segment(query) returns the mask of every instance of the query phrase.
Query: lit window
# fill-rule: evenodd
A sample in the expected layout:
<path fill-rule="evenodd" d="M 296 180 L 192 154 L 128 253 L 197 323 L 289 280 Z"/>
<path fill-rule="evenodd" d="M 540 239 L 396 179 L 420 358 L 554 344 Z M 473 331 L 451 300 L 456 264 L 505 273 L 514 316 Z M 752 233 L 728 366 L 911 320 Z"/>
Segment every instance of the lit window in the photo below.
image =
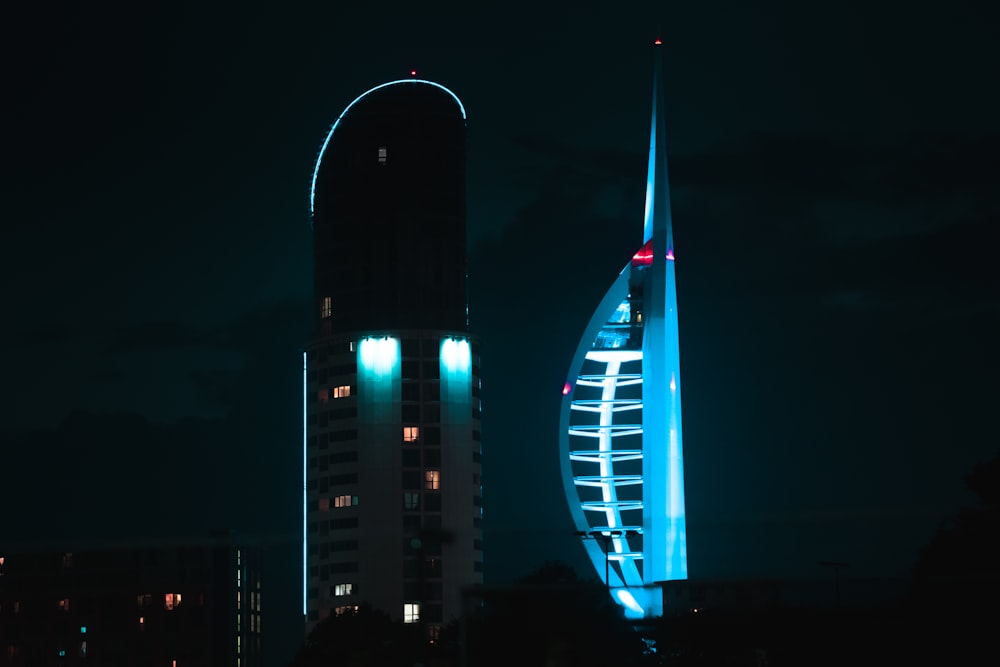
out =
<path fill-rule="evenodd" d="M 351 396 L 351 385 L 342 385 L 333 388 L 333 398 L 343 398 Z"/>
<path fill-rule="evenodd" d="M 327 296 L 322 299 L 321 313 L 321 317 L 324 319 L 330 318 L 332 315 L 332 304 L 331 297 Z"/>
<path fill-rule="evenodd" d="M 419 437 L 419 427 L 415 426 L 403 426 L 403 442 L 414 442 L 418 441 Z"/>
<path fill-rule="evenodd" d="M 164 597 L 164 608 L 167 610 L 172 610 L 176 607 L 180 605 L 182 598 L 181 594 L 177 593 L 167 593 Z"/>
<path fill-rule="evenodd" d="M 69 598 L 65 598 L 58 601 L 58 605 L 59 609 L 63 610 L 68 612 L 70 608 L 70 602 Z"/>
<path fill-rule="evenodd" d="M 438 490 L 440 487 L 440 470 L 425 470 L 425 489 L 430 490 Z"/>
<path fill-rule="evenodd" d="M 321 388 L 318 392 L 318 401 L 321 403 L 326 403 L 329 399 L 329 390 L 326 388 Z"/>
<path fill-rule="evenodd" d="M 353 594 L 353 584 L 349 583 L 344 583 L 335 585 L 335 596 L 344 596 Z"/>
<path fill-rule="evenodd" d="M 420 617 L 420 605 L 417 603 L 404 603 L 404 623 L 415 623 L 419 621 Z"/>
<path fill-rule="evenodd" d="M 318 508 L 320 512 L 325 512 L 330 509 L 330 505 L 329 498 L 319 498 Z"/>
<path fill-rule="evenodd" d="M 387 158 L 387 147 L 383 146 L 378 148 L 378 163 L 382 165 L 386 164 Z"/>
<path fill-rule="evenodd" d="M 358 611 L 358 605 L 345 605 L 334 608 L 335 614 L 339 616 L 339 615 L 352 614 Z"/>
<path fill-rule="evenodd" d="M 342 495 L 334 497 L 334 507 L 337 508 L 349 507 L 358 505 L 358 496 L 354 495 Z"/>
<path fill-rule="evenodd" d="M 404 509 L 411 510 L 419 509 L 420 494 L 416 492 L 404 492 Z"/>
<path fill-rule="evenodd" d="M 144 618 L 145 617 L 141 616 L 138 619 L 138 627 L 141 631 L 144 627 Z"/>

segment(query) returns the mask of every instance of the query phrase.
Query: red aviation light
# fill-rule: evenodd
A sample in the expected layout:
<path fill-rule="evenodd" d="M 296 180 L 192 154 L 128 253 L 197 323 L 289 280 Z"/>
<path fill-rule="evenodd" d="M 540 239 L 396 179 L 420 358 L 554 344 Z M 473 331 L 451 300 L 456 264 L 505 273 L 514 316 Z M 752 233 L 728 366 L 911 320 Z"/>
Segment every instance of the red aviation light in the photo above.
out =
<path fill-rule="evenodd" d="M 414 69 L 410 71 L 410 75 L 415 77 L 417 73 L 415 69 Z"/>
<path fill-rule="evenodd" d="M 654 43 L 656 45 L 662 45 L 662 40 L 659 38 L 657 38 Z"/>
<path fill-rule="evenodd" d="M 650 266 L 653 262 L 653 242 L 651 238 L 642 248 L 633 255 L 632 262 L 632 266 Z"/>

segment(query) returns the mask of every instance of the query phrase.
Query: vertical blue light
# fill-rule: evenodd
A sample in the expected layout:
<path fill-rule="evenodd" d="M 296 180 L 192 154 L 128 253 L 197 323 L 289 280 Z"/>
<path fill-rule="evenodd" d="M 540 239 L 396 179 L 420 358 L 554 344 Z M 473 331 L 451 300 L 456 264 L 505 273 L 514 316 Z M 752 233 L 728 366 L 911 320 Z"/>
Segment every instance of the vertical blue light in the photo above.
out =
<path fill-rule="evenodd" d="M 303 529 L 302 546 L 302 594 L 303 616 L 307 616 L 307 583 L 308 573 L 307 550 L 307 513 L 308 509 L 307 456 L 307 425 L 308 399 L 307 362 L 307 353 L 303 352 L 303 377 L 302 381 L 303 387 L 302 460 L 302 504 Z"/>
<path fill-rule="evenodd" d="M 388 336 L 369 336 L 362 339 L 357 348 L 358 370 L 358 414 L 359 424 L 367 424 L 368 433 L 378 441 L 388 443 L 401 435 L 395 429 L 399 422 L 398 406 L 400 387 L 399 383 L 401 360 L 399 339 Z"/>
<path fill-rule="evenodd" d="M 440 347 L 442 423 L 465 423 L 471 400 L 471 350 L 468 340 L 459 338 L 450 337 L 442 339 Z"/>

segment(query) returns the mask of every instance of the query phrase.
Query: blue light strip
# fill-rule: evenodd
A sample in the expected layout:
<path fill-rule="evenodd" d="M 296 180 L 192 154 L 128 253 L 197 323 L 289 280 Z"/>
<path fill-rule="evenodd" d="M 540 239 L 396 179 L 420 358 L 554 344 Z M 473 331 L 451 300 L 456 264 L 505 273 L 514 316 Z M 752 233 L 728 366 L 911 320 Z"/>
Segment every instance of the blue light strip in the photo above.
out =
<path fill-rule="evenodd" d="M 302 594 L 303 616 L 307 616 L 307 576 L 308 572 L 307 565 L 307 511 L 308 507 L 307 500 L 307 353 L 303 351 L 303 397 L 302 450 L 303 454 L 302 458 L 303 490 L 302 499 L 303 503 L 302 514 L 303 520 L 302 557 Z"/>
<path fill-rule="evenodd" d="M 324 153 L 331 139 L 339 124 L 354 105 L 369 94 L 386 87 L 399 84 L 424 84 L 436 87 L 449 94 L 459 106 L 464 121 L 466 117 L 465 107 L 455 93 L 440 84 L 430 81 L 418 79 L 404 79 L 389 82 L 376 86 L 360 95 L 345 108 L 331 128 L 325 140 L 317 158 L 311 183 L 310 194 L 310 212 L 312 213 L 314 209 L 315 194 L 317 177 Z"/>

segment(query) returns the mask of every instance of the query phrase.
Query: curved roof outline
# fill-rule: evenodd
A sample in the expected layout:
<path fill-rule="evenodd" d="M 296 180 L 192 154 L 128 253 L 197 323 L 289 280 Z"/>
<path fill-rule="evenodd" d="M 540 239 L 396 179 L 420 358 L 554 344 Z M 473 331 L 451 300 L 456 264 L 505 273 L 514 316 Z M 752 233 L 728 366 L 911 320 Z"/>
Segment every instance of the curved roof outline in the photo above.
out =
<path fill-rule="evenodd" d="M 314 213 L 315 189 L 319 168 L 328 145 L 339 124 L 348 113 L 354 105 L 370 94 L 386 87 L 399 84 L 426 84 L 441 89 L 450 95 L 458 105 L 463 119 L 466 120 L 466 113 L 464 105 L 454 92 L 442 85 L 431 81 L 411 78 L 392 81 L 378 85 L 366 91 L 353 100 L 341 113 L 333 124 L 324 141 L 316 160 L 310 188 L 310 214 Z"/>

